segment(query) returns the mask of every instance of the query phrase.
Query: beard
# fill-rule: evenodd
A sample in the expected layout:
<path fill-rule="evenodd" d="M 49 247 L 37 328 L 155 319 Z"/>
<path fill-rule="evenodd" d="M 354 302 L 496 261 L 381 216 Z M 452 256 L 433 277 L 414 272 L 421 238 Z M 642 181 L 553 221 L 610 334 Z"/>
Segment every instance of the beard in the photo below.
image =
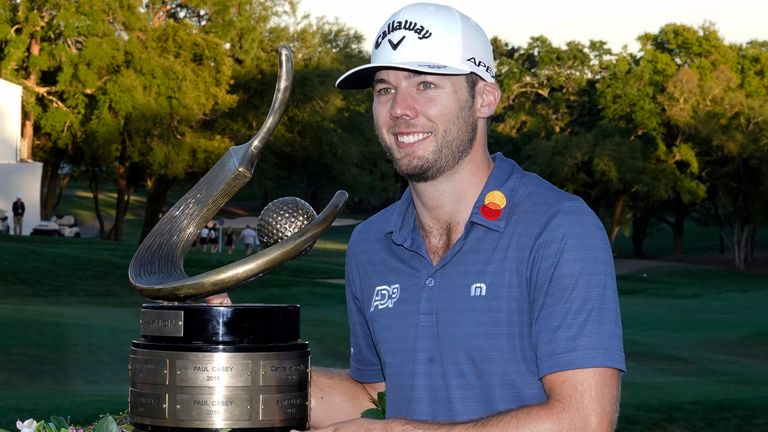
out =
<path fill-rule="evenodd" d="M 428 155 L 410 155 L 397 159 L 391 147 L 387 145 L 386 137 L 392 137 L 392 133 L 381 130 L 377 125 L 376 133 L 385 152 L 399 174 L 408 181 L 418 183 L 431 181 L 439 178 L 454 168 L 470 154 L 477 134 L 477 120 L 473 115 L 472 104 L 463 104 L 462 109 L 458 110 L 455 116 L 446 122 L 448 126 L 441 135 L 435 136 L 435 144 Z"/>

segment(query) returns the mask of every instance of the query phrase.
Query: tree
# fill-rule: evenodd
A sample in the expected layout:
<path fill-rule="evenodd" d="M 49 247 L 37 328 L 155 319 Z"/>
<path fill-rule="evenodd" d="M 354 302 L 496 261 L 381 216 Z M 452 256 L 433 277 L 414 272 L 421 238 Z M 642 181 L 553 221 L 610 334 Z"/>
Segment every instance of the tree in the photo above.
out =
<path fill-rule="evenodd" d="M 604 109 L 604 116 L 629 131 L 628 139 L 639 140 L 645 148 L 643 154 L 647 163 L 642 177 L 649 179 L 644 188 L 636 189 L 631 200 L 633 208 L 633 241 L 635 254 L 642 254 L 642 237 L 651 219 L 655 218 L 671 226 L 673 234 L 673 254 L 683 254 L 683 228 L 689 209 L 704 198 L 705 188 L 701 178 L 700 164 L 695 149 L 682 130 L 670 120 L 668 107 L 665 103 L 667 97 L 668 85 L 680 68 L 692 64 L 706 65 L 716 53 L 722 53 L 722 42 L 710 25 L 701 26 L 700 32 L 687 26 L 671 24 L 663 27 L 657 34 L 640 35 L 641 55 L 624 54 L 618 60 L 614 68 L 599 85 L 600 101 Z M 664 215 L 668 210 L 673 214 L 671 220 Z"/>
<path fill-rule="evenodd" d="M 588 46 L 575 42 L 569 42 L 565 48 L 554 47 L 546 37 L 538 36 L 531 39 L 526 47 L 507 47 L 496 38 L 492 42 L 497 58 L 497 79 L 503 94 L 495 120 L 494 132 L 510 137 L 531 137 L 548 138 L 558 134 L 571 134 L 575 131 L 586 130 L 594 126 L 598 120 L 594 96 L 594 86 L 603 69 L 605 57 L 611 55 L 610 50 L 602 42 L 593 42 Z"/>
<path fill-rule="evenodd" d="M 370 208 L 389 200 L 399 189 L 399 184 L 390 165 L 383 156 L 371 126 L 370 95 L 365 92 L 342 92 L 334 88 L 334 81 L 346 70 L 365 61 L 369 55 L 360 48 L 363 36 L 338 22 L 296 15 L 295 2 L 275 2 L 275 13 L 271 16 L 255 15 L 249 18 L 228 14 L 235 21 L 225 23 L 214 20 L 205 29 L 216 32 L 230 44 L 229 52 L 234 61 L 232 92 L 238 97 L 236 106 L 216 118 L 212 125 L 215 130 L 235 143 L 244 142 L 258 129 L 271 101 L 277 64 L 276 50 L 280 43 L 290 43 L 294 53 L 295 74 L 294 85 L 287 109 L 270 142 L 263 151 L 253 179 L 247 186 L 263 205 L 279 196 L 289 194 L 301 197 L 317 208 L 325 203 L 338 188 L 347 189 L 350 194 L 350 205 Z M 255 40 L 253 20 L 267 20 L 260 27 L 272 26 L 267 38 Z"/>
<path fill-rule="evenodd" d="M 765 217 L 768 209 L 763 198 L 768 186 L 768 96 L 768 51 L 760 45 L 730 48 L 733 54 L 727 58 L 736 60 L 722 62 L 702 71 L 692 68 L 682 68 L 670 83 L 668 104 L 671 119 L 697 143 L 705 165 L 710 204 L 710 217 L 722 226 L 728 226 L 731 231 L 730 243 L 734 254 L 734 266 L 744 268 L 754 259 L 754 240 L 758 222 Z"/>
<path fill-rule="evenodd" d="M 172 183 L 203 174 L 231 145 L 242 143 L 257 131 L 271 101 L 277 64 L 277 47 L 284 42 L 294 46 L 297 84 L 285 119 L 291 126 L 280 125 L 263 156 L 267 163 L 259 165 L 258 185 L 266 185 L 266 191 L 279 192 L 277 185 L 294 184 L 311 200 L 319 203 L 338 185 L 359 191 L 363 202 L 377 202 L 379 181 L 397 185 L 389 165 L 370 156 L 379 151 L 371 129 L 361 127 L 370 118 L 365 95 L 340 93 L 333 88 L 333 79 L 351 64 L 361 62 L 368 55 L 359 48 L 363 37 L 338 23 L 297 16 L 298 1 L 267 0 L 255 1 L 231 0 L 145 1 L 107 2 L 86 1 L 62 4 L 55 2 L 11 2 L 12 9 L 1 13 L 4 37 L 1 41 L 3 77 L 12 72 L 34 98 L 26 97 L 25 119 L 35 121 L 35 143 L 52 185 L 63 184 L 57 178 L 60 163 L 67 161 L 89 180 L 102 236 L 122 239 L 123 219 L 134 187 L 147 186 L 144 235 L 152 228 L 165 204 Z M 117 193 L 114 224 L 108 228 L 99 200 L 103 181 L 115 182 Z M 348 169 L 337 169 L 341 152 L 353 160 Z M 40 39 L 40 49 L 29 50 L 34 41 Z M 30 53 L 38 53 L 43 62 L 35 59 Z M 48 200 L 51 213 L 56 200 Z"/>
<path fill-rule="evenodd" d="M 77 2 L 29 1 L 21 0 L 7 3 L 7 7 L 0 11 L 0 75 L 23 86 L 22 159 L 37 159 L 44 163 L 41 217 L 47 220 L 51 215 L 65 183 L 58 180 L 61 164 L 82 137 L 81 121 L 86 109 L 83 92 L 92 91 L 92 87 L 80 88 L 71 81 L 62 77 L 68 73 L 72 77 L 72 71 L 86 36 L 101 36 L 115 31 L 110 27 L 102 10 L 95 6 L 95 2 Z"/>
<path fill-rule="evenodd" d="M 504 96 L 496 134 L 515 138 L 506 149 L 506 153 L 516 155 L 526 168 L 539 173 L 558 186 L 583 198 L 596 210 L 610 209 L 608 230 L 611 241 L 631 219 L 630 194 L 639 194 L 644 188 L 641 141 L 633 141 L 628 132 L 616 123 L 603 119 L 598 101 L 600 81 L 608 74 L 615 70 L 614 55 L 603 42 L 593 41 L 587 46 L 574 42 L 568 43 L 564 49 L 552 46 L 545 37 L 532 38 L 527 47 L 507 49 L 494 40 L 495 51 L 502 58 L 499 62 L 499 80 Z M 503 142 L 503 138 L 496 138 L 495 142 Z"/>

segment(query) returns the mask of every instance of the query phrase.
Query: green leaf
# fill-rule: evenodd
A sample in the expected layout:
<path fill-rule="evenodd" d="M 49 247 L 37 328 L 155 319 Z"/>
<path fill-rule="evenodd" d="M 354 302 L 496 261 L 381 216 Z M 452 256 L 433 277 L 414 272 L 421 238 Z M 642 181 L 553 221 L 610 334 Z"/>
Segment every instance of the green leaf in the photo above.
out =
<path fill-rule="evenodd" d="M 115 420 L 110 415 L 106 415 L 98 422 L 93 432 L 121 432 L 121 431 Z"/>
<path fill-rule="evenodd" d="M 365 418 L 374 419 L 386 419 L 386 392 L 378 392 L 375 400 L 372 396 L 370 399 L 371 402 L 375 407 L 367 409 L 361 413 L 361 417 Z"/>
<path fill-rule="evenodd" d="M 378 409 L 382 411 L 382 413 L 386 414 L 386 392 L 378 392 L 377 397 L 378 405 Z"/>
<path fill-rule="evenodd" d="M 70 425 L 69 419 L 66 419 L 66 421 L 63 417 L 57 416 L 51 416 L 50 419 L 50 424 L 54 429 L 58 431 L 62 430 L 62 429 L 66 431 L 69 429 Z"/>
<path fill-rule="evenodd" d="M 374 419 L 381 420 L 385 419 L 385 417 L 383 413 L 377 408 L 369 408 L 362 412 L 361 415 L 362 418 Z"/>

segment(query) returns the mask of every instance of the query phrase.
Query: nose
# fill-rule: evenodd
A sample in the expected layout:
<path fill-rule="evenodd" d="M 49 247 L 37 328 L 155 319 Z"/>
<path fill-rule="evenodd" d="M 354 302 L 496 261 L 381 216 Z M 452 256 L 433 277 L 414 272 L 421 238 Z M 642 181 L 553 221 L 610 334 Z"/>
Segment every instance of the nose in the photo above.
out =
<path fill-rule="evenodd" d="M 390 117 L 393 119 L 413 119 L 417 117 L 418 113 L 415 103 L 414 97 L 407 92 L 400 89 L 394 96 L 391 101 L 390 112 Z"/>

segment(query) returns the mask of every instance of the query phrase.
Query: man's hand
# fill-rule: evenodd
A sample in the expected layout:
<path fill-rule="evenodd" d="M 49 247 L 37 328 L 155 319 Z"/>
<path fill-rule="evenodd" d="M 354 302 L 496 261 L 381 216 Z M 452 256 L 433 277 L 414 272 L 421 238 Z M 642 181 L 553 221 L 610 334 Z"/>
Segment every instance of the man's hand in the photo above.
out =
<path fill-rule="evenodd" d="M 384 432 L 386 429 L 386 421 L 360 418 L 358 419 L 354 419 L 338 423 L 318 429 L 311 429 L 311 432 Z"/>
<path fill-rule="evenodd" d="M 311 406 L 310 425 L 313 430 L 333 430 L 348 421 L 361 421 L 360 416 L 363 411 L 373 407 L 371 400 L 380 392 L 385 391 L 385 383 L 362 383 L 351 378 L 348 371 L 323 368 L 312 368 L 310 381 L 311 385 Z M 379 429 L 358 429 L 362 430 L 381 430 Z M 357 422 L 352 424 L 357 427 Z M 375 420 L 382 423 L 382 420 Z M 363 424 L 368 424 L 366 420 Z"/>
<path fill-rule="evenodd" d="M 549 374 L 542 379 L 548 398 L 546 402 L 510 410 L 470 422 L 458 423 L 427 423 L 401 419 L 379 420 L 356 418 L 332 424 L 314 421 L 314 425 L 320 424 L 321 428 L 311 429 L 312 432 L 388 432 L 493 432 L 524 431 L 575 431 L 610 432 L 615 429 L 621 380 L 619 371 L 609 368 L 588 368 L 571 370 Z M 328 403 L 320 412 L 333 412 L 334 403 Z M 313 393 L 313 400 L 319 397 Z M 317 407 L 313 401 L 313 408 Z"/>
<path fill-rule="evenodd" d="M 224 293 L 217 294 L 207 297 L 204 299 L 206 303 L 214 305 L 228 306 L 233 304 L 230 297 L 229 297 L 228 293 L 224 292 Z"/>

